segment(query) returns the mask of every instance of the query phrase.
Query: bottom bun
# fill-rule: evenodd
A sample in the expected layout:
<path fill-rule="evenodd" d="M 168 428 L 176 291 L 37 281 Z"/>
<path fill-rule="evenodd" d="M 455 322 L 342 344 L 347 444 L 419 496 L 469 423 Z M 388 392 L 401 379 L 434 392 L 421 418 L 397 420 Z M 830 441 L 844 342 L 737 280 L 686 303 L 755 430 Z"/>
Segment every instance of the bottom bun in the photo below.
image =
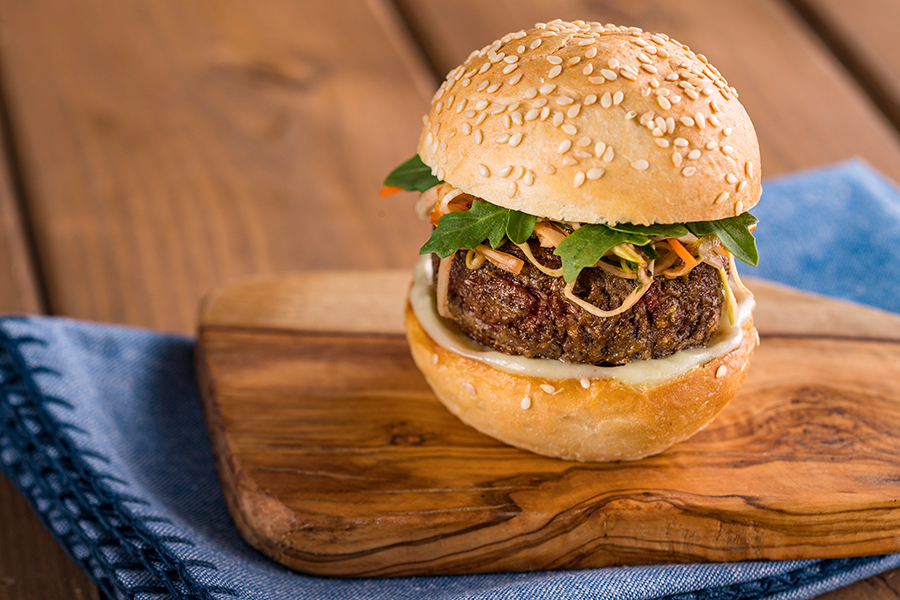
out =
<path fill-rule="evenodd" d="M 758 337 L 751 317 L 743 325 L 744 335 L 739 347 L 670 381 L 654 386 L 631 386 L 612 379 L 593 379 L 586 389 L 579 380 L 556 380 L 507 373 L 438 345 L 423 328 L 412 309 L 407 304 L 405 325 L 412 356 L 439 400 L 462 421 L 483 433 L 511 445 L 543 455 L 571 460 L 586 461 L 632 460 L 656 454 L 693 435 L 711 422 L 737 393 L 745 377 Z"/>

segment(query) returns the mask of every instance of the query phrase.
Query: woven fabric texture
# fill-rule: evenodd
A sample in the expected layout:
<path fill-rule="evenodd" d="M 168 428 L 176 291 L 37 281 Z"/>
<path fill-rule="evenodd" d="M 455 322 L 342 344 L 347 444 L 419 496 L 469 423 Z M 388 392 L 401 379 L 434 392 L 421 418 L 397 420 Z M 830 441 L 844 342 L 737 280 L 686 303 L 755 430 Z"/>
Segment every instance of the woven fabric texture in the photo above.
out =
<path fill-rule="evenodd" d="M 0 320 L 0 467 L 27 499 L 68 552 L 111 598 L 282 599 L 555 599 L 797 599 L 808 598 L 900 565 L 900 555 L 823 560 L 651 566 L 571 571 L 376 580 L 323 579 L 290 572 L 257 553 L 240 539 L 225 509 L 201 415 L 192 368 L 193 340 L 132 329 L 44 317 L 10 317 Z M 900 312 L 894 281 L 900 281 L 900 248 L 887 242 L 900 233 L 900 191 L 860 161 L 767 182 L 764 200 L 755 212 L 759 218 L 760 270 L 742 272 Z M 872 287 L 872 272 L 887 284 Z"/>

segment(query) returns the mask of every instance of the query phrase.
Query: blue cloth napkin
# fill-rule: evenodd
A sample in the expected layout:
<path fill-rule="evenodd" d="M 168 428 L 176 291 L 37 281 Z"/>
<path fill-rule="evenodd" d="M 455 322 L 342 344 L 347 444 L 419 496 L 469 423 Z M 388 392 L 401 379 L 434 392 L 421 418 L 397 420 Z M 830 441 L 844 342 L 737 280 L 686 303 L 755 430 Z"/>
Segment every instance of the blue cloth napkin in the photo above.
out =
<path fill-rule="evenodd" d="M 900 565 L 900 555 L 826 560 L 653 566 L 554 572 L 361 580 L 324 579 L 290 572 L 245 545 L 231 523 L 222 498 L 199 405 L 192 367 L 193 340 L 126 328 L 43 317 L 0 318 L 0 468 L 10 478 L 73 557 L 111 598 L 297 599 L 546 599 L 676 598 L 681 599 L 808 598 Z M 762 259 L 758 272 L 746 267 L 741 271 L 810 290 L 900 312 L 896 281 L 900 281 L 900 245 L 892 243 L 900 232 L 900 190 L 859 160 L 766 182 L 763 202 L 753 211 L 762 221 L 757 233 Z"/>

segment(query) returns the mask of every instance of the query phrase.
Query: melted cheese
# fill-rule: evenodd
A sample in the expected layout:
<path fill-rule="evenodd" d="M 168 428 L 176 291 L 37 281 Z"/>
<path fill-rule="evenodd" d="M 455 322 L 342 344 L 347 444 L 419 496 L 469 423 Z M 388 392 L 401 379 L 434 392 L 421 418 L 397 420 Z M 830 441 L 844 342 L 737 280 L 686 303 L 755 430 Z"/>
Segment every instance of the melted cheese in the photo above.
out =
<path fill-rule="evenodd" d="M 743 325 L 751 315 L 755 304 L 754 300 L 736 290 L 739 308 L 737 323 L 731 327 L 723 317 L 722 323 L 706 347 L 683 350 L 663 359 L 637 361 L 620 366 L 604 367 L 558 360 L 507 355 L 486 347 L 467 337 L 452 322 L 438 315 L 432 283 L 431 259 L 428 255 L 421 258 L 415 268 L 413 285 L 410 292 L 410 303 L 417 318 L 428 335 L 441 346 L 458 354 L 481 362 L 508 373 L 556 380 L 573 379 L 595 380 L 612 378 L 634 387 L 655 386 L 679 376 L 720 357 L 739 347 L 743 338 Z"/>

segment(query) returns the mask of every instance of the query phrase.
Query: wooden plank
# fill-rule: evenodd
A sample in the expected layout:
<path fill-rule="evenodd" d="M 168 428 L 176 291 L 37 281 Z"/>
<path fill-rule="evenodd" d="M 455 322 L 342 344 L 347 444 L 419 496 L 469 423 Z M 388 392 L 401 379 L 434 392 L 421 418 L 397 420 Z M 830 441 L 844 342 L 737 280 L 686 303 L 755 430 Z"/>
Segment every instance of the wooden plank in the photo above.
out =
<path fill-rule="evenodd" d="M 900 551 L 900 520 L 893 477 L 900 472 L 896 389 L 900 378 L 900 316 L 755 282 L 762 340 L 741 393 L 706 430 L 661 454 L 635 462 L 579 463 L 550 459 L 506 446 L 462 424 L 436 400 L 413 363 L 396 316 L 405 301 L 407 279 L 395 272 L 372 272 L 364 289 L 347 286 L 343 273 L 325 273 L 274 278 L 226 287 L 210 298 L 202 310 L 198 362 L 204 406 L 226 498 L 241 534 L 264 553 L 297 570 L 328 576 L 394 576 L 595 567 L 618 564 L 830 557 Z M 551 401 L 535 391 L 534 417 Z M 558 389 L 567 383 L 547 380 Z"/>
<path fill-rule="evenodd" d="M 900 46 L 897 42 L 897 25 L 900 21 L 900 3 L 880 0 L 862 0 L 851 2 L 836 0 L 788 0 L 793 4 L 831 51 L 835 53 L 896 128 L 900 130 Z"/>
<path fill-rule="evenodd" d="M 707 56 L 739 92 L 759 135 L 764 175 L 774 175 L 861 155 L 895 180 L 900 180 L 900 142 L 885 120 L 836 61 L 789 8 L 775 0 L 746 0 L 724 3 L 713 0 L 686 0 L 682 2 L 647 1 L 636 3 L 578 0 L 562 3 L 504 0 L 486 4 L 473 0 L 448 3 L 435 0 L 397 0 L 429 56 L 442 75 L 460 63 L 474 49 L 480 48 L 506 33 L 554 18 L 595 20 L 665 32 Z"/>
<path fill-rule="evenodd" d="M 366 268 L 411 265 L 429 229 L 413 215 L 411 197 L 382 199 L 376 195 L 385 174 L 413 153 L 423 113 L 435 84 L 388 5 L 376 0 L 362 4 L 351 0 L 324 3 L 213 1 L 118 2 L 114 0 L 74 3 L 59 0 L 3 0 L 0 17 L 6 25 L 3 60 L 14 128 L 27 174 L 37 240 L 46 270 L 48 294 L 54 313 L 182 331 L 194 330 L 197 304 L 204 293 L 221 282 L 247 274 L 322 268 Z"/>

